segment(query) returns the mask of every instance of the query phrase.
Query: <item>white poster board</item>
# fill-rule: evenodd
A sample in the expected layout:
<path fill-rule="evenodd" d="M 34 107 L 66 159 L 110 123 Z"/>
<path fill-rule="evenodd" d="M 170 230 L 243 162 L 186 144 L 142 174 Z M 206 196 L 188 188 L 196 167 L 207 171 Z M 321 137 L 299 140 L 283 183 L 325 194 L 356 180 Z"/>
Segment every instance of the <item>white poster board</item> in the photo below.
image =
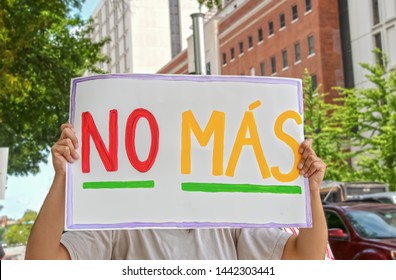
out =
<path fill-rule="evenodd" d="M 5 199 L 5 192 L 7 180 L 8 159 L 9 148 L 7 147 L 0 147 L 0 199 Z"/>
<path fill-rule="evenodd" d="M 70 122 L 74 124 L 79 143 L 78 152 L 81 158 L 67 167 L 66 226 L 67 230 L 92 229 L 148 228 L 254 227 L 311 227 L 311 218 L 307 180 L 300 176 L 297 167 L 299 160 L 298 148 L 303 139 L 303 106 L 301 80 L 281 78 L 224 76 L 164 75 L 111 74 L 77 78 L 72 81 L 70 112 Z"/>

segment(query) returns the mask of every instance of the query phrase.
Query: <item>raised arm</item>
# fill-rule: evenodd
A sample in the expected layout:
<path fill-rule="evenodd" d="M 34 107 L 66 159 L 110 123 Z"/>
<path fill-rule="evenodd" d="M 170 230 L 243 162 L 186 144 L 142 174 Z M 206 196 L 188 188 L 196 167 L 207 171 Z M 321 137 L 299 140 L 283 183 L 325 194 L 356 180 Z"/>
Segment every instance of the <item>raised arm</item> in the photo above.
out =
<path fill-rule="evenodd" d="M 284 248 L 282 259 L 307 259 L 311 260 L 320 259 L 324 259 L 327 242 L 327 227 L 323 209 L 320 196 L 320 185 L 323 180 L 326 166 L 323 162 L 315 153 L 312 148 L 312 140 L 305 140 L 300 147 L 300 151 L 302 158 L 298 166 L 300 170 L 300 174 L 308 178 L 310 187 L 310 195 L 312 214 L 312 218 L 313 228 L 301 228 L 298 236 L 294 236 L 290 237 Z"/>
<path fill-rule="evenodd" d="M 70 259 L 70 255 L 64 246 L 60 242 L 64 227 L 65 215 L 65 193 L 66 163 L 67 161 L 71 163 L 78 159 L 78 155 L 75 150 L 78 144 L 72 124 L 63 124 L 61 127 L 61 135 L 58 141 L 52 146 L 52 158 L 55 175 L 49 192 L 43 204 L 30 234 L 26 248 L 25 259 Z"/>

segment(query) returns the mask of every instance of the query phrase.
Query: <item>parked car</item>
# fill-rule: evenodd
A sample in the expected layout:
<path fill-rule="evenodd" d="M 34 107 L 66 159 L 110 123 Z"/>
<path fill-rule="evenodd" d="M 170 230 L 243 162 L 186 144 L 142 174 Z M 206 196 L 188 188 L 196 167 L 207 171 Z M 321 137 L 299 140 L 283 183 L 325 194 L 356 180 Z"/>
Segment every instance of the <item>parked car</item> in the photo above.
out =
<path fill-rule="evenodd" d="M 346 260 L 396 260 L 396 205 L 392 204 L 378 203 L 335 203 L 323 205 L 328 228 L 328 233 L 329 243 L 335 259 Z"/>
<path fill-rule="evenodd" d="M 376 202 L 385 203 L 396 204 L 396 192 L 383 192 L 381 193 L 377 193 L 360 195 L 354 198 L 346 200 L 346 201 L 351 202 Z"/>

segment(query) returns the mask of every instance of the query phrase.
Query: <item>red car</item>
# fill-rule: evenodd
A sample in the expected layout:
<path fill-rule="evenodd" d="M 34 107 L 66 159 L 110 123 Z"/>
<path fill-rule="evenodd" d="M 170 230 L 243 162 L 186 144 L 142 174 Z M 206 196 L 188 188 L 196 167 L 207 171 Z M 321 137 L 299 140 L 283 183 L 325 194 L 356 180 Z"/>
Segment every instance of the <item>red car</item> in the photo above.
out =
<path fill-rule="evenodd" d="M 328 235 L 329 243 L 335 258 L 341 260 L 396 260 L 396 205 L 379 203 L 351 203 L 344 203 L 324 204 L 324 209 L 328 227 Z"/>

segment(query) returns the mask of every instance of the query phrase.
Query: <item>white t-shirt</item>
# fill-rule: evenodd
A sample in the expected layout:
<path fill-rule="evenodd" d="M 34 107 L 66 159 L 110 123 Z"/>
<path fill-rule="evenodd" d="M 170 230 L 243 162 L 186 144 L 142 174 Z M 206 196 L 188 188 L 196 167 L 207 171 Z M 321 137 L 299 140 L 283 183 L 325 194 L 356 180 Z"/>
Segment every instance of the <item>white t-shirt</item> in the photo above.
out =
<path fill-rule="evenodd" d="M 153 260 L 157 259 L 164 260 L 191 260 L 195 259 L 212 260 L 218 260 L 225 259 L 229 260 L 242 259 L 271 259 L 276 260 L 281 258 L 284 247 L 291 234 L 278 229 L 272 228 L 226 229 L 159 229 L 125 230 L 83 231 L 75 231 L 67 232 L 62 235 L 61 243 L 66 247 L 72 259 L 90 260 L 107 260 L 112 259 L 121 260 Z"/>

